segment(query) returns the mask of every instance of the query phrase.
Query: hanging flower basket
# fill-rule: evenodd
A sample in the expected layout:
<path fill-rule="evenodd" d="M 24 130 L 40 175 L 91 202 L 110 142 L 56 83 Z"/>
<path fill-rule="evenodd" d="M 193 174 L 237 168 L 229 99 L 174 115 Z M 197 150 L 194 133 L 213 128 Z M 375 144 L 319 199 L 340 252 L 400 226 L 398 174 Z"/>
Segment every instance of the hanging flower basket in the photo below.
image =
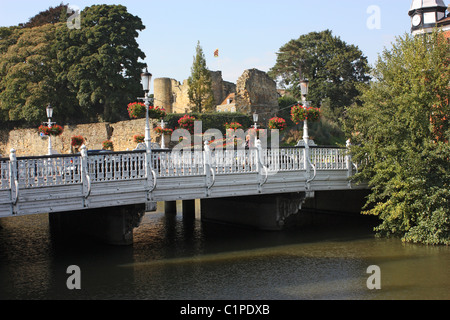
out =
<path fill-rule="evenodd" d="M 75 148 L 79 148 L 80 147 L 85 143 L 85 139 L 81 136 L 73 136 L 71 139 L 71 146 Z"/>
<path fill-rule="evenodd" d="M 140 143 L 144 143 L 145 139 L 145 136 L 143 135 L 134 135 L 133 138 L 134 142 L 139 144 Z"/>
<path fill-rule="evenodd" d="M 228 130 L 235 130 L 242 129 L 243 127 L 240 123 L 236 122 L 231 122 L 233 123 L 227 123 L 225 124 L 225 128 Z"/>
<path fill-rule="evenodd" d="M 63 132 L 64 131 L 62 127 L 58 125 L 53 125 L 50 129 L 48 126 L 42 125 L 38 128 L 39 133 L 44 135 L 47 136 L 60 136 Z"/>
<path fill-rule="evenodd" d="M 132 119 L 136 119 L 143 118 L 146 116 L 145 104 L 140 102 L 133 102 L 135 103 L 130 103 L 127 108 L 128 113 L 130 118 Z"/>
<path fill-rule="evenodd" d="M 282 131 L 285 130 L 287 125 L 285 119 L 277 117 L 275 117 L 269 120 L 269 122 L 268 127 L 269 125 L 269 129 Z"/>
<path fill-rule="evenodd" d="M 194 132 L 194 127 L 195 117 L 187 115 L 186 115 L 181 118 L 180 118 L 178 122 L 179 126 L 181 129 L 185 129 L 189 131 L 192 135 Z"/>
<path fill-rule="evenodd" d="M 130 118 L 132 119 L 136 119 L 145 118 L 146 116 L 146 108 L 144 103 L 140 102 L 133 102 L 135 103 L 130 103 L 127 108 L 128 113 Z M 157 106 L 155 107 L 150 105 L 149 110 L 149 118 L 156 119 L 160 119 L 166 116 L 166 113 L 164 109 Z"/>
<path fill-rule="evenodd" d="M 156 127 L 155 129 L 154 129 L 157 134 L 161 135 L 165 134 L 163 135 L 171 135 L 173 132 L 173 130 L 169 128 Z"/>
<path fill-rule="evenodd" d="M 166 116 L 166 112 L 165 109 L 161 108 L 157 106 L 156 107 L 150 106 L 149 109 L 149 118 L 156 119 L 161 119 L 165 117 Z"/>
<path fill-rule="evenodd" d="M 114 149 L 113 142 L 109 140 L 107 140 L 103 142 L 102 146 L 104 150 L 112 150 Z"/>
<path fill-rule="evenodd" d="M 301 105 L 297 105 L 291 108 L 291 118 L 293 122 L 297 124 L 303 121 L 307 120 L 312 122 L 316 122 L 320 119 L 321 113 L 319 108 L 309 107 L 305 107 Z"/>

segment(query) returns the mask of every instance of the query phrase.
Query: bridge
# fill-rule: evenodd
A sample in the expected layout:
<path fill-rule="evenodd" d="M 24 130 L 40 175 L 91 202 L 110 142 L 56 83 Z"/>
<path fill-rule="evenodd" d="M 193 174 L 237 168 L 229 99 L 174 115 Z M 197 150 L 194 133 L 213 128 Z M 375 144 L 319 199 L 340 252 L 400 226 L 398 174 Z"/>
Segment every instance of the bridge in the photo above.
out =
<path fill-rule="evenodd" d="M 142 205 L 146 204 L 147 211 L 158 202 L 227 199 L 239 197 L 258 196 L 297 195 L 293 201 L 298 211 L 306 197 L 313 197 L 315 192 L 322 191 L 363 189 L 367 187 L 353 185 L 350 179 L 358 170 L 346 148 L 308 147 L 281 148 L 277 149 L 262 148 L 260 142 L 253 148 L 226 150 L 211 150 L 207 144 L 199 150 L 139 150 L 123 152 L 112 152 L 88 153 L 84 146 L 79 155 L 61 155 L 30 157 L 16 157 L 16 150 L 11 150 L 10 157 L 0 159 L 0 217 L 20 216 L 34 214 L 74 212 L 91 212 L 96 209 Z M 286 207 L 292 206 L 292 196 L 291 199 Z M 284 216 L 291 214 L 284 212 Z"/>

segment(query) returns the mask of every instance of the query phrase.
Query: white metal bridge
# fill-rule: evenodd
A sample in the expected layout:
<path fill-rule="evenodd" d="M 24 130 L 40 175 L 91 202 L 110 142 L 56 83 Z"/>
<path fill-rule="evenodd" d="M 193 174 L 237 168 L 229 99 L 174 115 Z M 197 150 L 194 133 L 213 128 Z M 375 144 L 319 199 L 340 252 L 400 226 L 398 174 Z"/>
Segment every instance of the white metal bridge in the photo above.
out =
<path fill-rule="evenodd" d="M 0 158 L 0 217 L 71 211 L 165 201 L 202 199 L 298 192 L 309 192 L 329 190 L 346 190 L 363 187 L 353 186 L 349 179 L 355 174 L 356 168 L 345 148 L 304 147 L 271 149 L 263 149 L 259 143 L 257 148 L 237 150 L 210 150 L 206 144 L 203 150 L 176 151 L 170 150 L 152 150 L 148 153 L 144 150 L 89 154 L 84 147 L 80 155 L 61 155 L 33 157 L 16 157 L 15 151 L 11 150 L 10 158 Z"/>

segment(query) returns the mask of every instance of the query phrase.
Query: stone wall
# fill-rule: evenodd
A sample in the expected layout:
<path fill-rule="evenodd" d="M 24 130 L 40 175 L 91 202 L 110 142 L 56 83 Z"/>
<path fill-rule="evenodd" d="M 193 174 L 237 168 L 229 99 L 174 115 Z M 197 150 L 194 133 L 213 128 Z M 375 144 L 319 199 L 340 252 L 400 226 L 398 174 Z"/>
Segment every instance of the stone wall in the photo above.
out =
<path fill-rule="evenodd" d="M 238 79 L 236 87 L 236 100 L 235 100 L 237 112 L 248 114 L 258 113 L 261 122 L 266 124 L 271 117 L 275 116 L 276 112 L 279 111 L 278 99 L 279 95 L 277 91 L 276 84 L 265 72 L 255 69 L 245 70 L 242 76 Z"/>
<path fill-rule="evenodd" d="M 102 149 L 102 142 L 109 139 L 113 142 L 115 151 L 119 151 L 134 150 L 137 145 L 133 140 L 133 136 L 137 134 L 145 134 L 145 118 L 115 123 L 98 123 L 79 125 L 72 125 L 64 126 L 64 133 L 59 137 L 52 137 L 52 146 L 55 151 L 60 154 L 71 154 L 71 137 L 79 135 L 84 137 L 86 141 L 86 145 L 89 150 L 97 150 Z M 17 152 L 17 156 L 39 156 L 47 154 L 48 146 L 48 141 L 39 136 L 37 128 L 32 129 L 17 129 L 12 131 L 0 130 L 0 154 L 4 157 L 8 157 L 11 149 L 14 148 Z M 152 130 L 151 134 L 153 143 L 159 140 L 154 131 Z M 151 127 L 159 125 L 156 121 L 152 121 Z"/>

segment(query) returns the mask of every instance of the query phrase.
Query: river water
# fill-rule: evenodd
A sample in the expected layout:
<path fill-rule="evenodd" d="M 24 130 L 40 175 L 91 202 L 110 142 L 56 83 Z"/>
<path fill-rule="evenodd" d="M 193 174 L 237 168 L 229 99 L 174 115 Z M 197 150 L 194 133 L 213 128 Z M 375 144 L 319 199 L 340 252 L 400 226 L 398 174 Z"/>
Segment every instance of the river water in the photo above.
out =
<path fill-rule="evenodd" d="M 0 299 L 65 299 L 202 300 L 324 300 L 433 299 L 450 300 L 450 248 L 405 244 L 396 239 L 381 239 L 374 237 L 370 223 L 363 219 L 353 219 L 330 226 L 319 226 L 304 228 L 294 228 L 281 232 L 265 232 L 225 225 L 211 224 L 185 219 L 180 215 L 166 215 L 160 212 L 146 214 L 140 227 L 135 230 L 134 245 L 127 247 L 116 247 L 89 242 L 60 243 L 53 240 L 46 215 L 37 215 L 0 219 Z M 71 276 L 66 269 L 73 264 L 80 268 L 80 290 L 68 290 L 67 279 Z M 366 272 L 371 265 L 379 266 L 381 289 L 369 290 L 366 280 L 373 275 Z"/>

